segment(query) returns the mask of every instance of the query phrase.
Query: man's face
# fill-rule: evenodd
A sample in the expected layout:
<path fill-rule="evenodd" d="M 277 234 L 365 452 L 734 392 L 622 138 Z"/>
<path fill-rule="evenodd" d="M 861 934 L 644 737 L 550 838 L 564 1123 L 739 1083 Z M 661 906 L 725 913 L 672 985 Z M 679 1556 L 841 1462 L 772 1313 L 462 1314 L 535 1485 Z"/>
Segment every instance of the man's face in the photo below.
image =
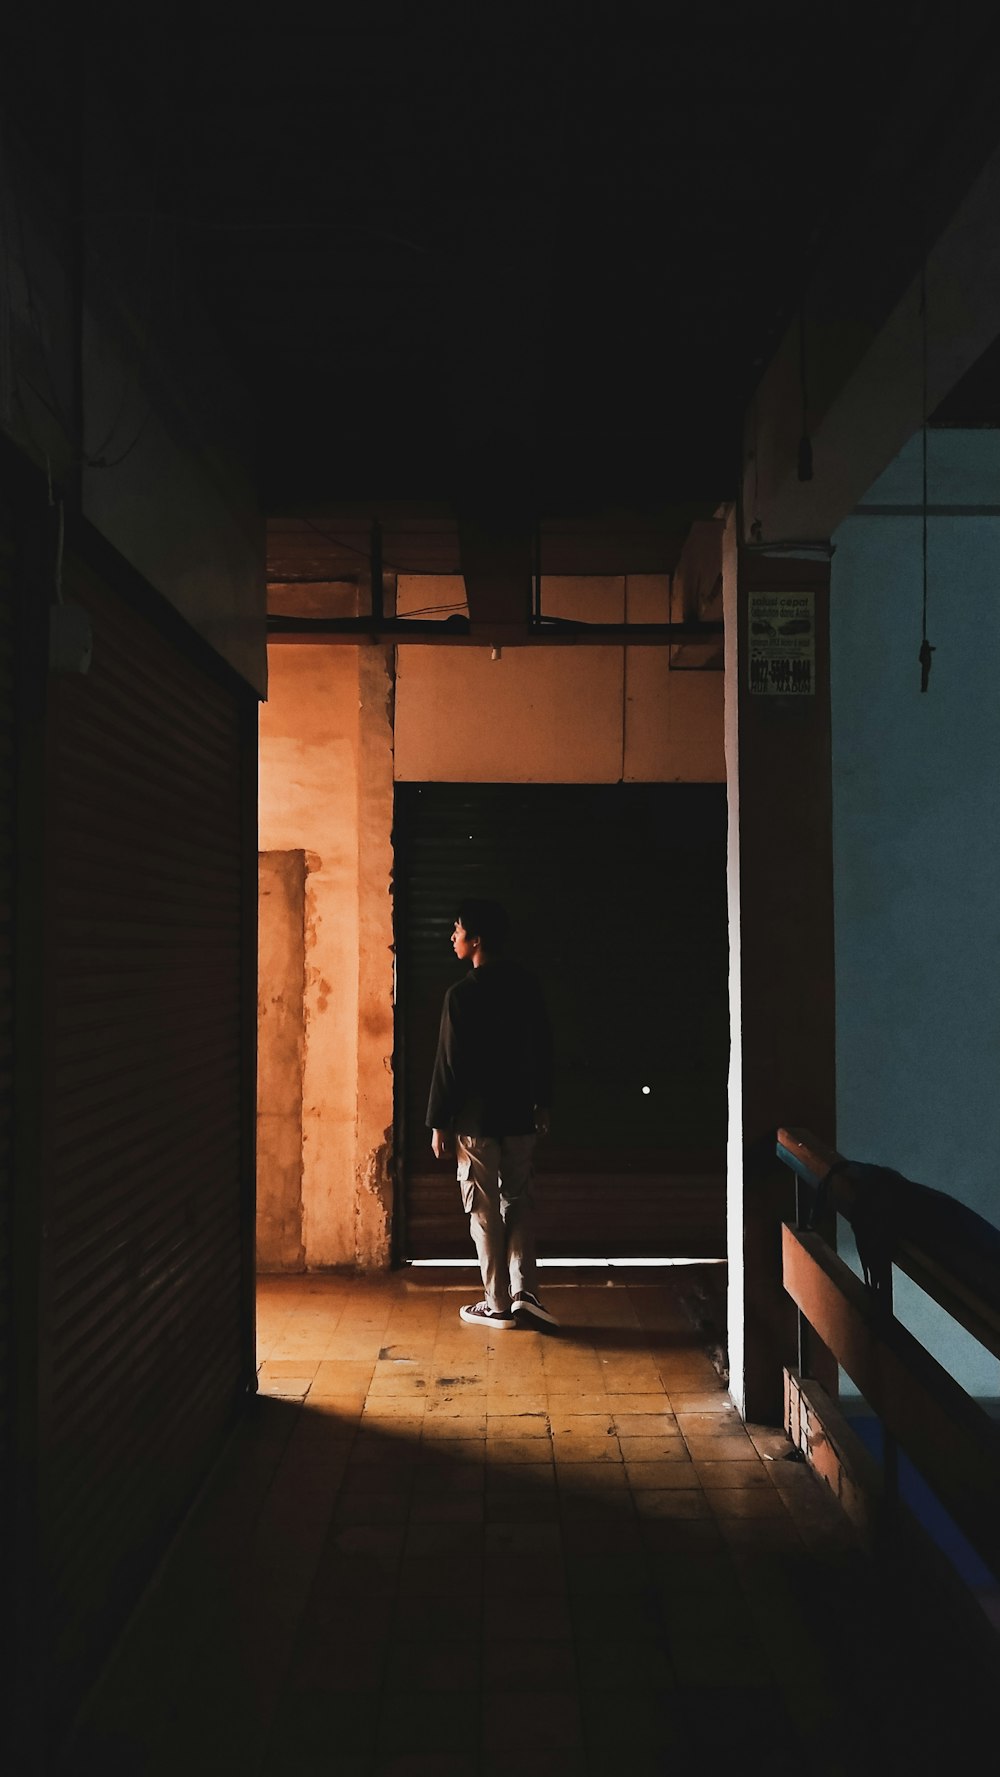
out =
<path fill-rule="evenodd" d="M 451 940 L 454 953 L 458 960 L 467 960 L 472 957 L 475 941 L 474 936 L 469 934 L 459 920 L 456 919 Z"/>

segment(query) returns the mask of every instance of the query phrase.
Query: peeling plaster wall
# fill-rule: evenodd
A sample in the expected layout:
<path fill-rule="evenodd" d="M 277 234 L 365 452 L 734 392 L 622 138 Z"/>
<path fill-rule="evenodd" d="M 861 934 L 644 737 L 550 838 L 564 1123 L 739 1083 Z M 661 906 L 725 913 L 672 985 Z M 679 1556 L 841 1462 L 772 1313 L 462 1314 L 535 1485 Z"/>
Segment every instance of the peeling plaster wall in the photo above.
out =
<path fill-rule="evenodd" d="M 358 855 L 358 1003 L 355 1192 L 355 1259 L 361 1269 L 374 1269 L 389 1262 L 392 1203 L 393 1067 L 393 939 L 391 889 L 393 866 L 393 717 L 394 683 L 391 649 L 371 648 L 358 650 L 358 704 L 360 720 L 357 799 Z"/>
<path fill-rule="evenodd" d="M 304 936 L 305 958 L 302 1117 L 303 1259 L 308 1269 L 385 1265 L 388 1261 L 389 1191 L 388 1133 L 392 1124 L 392 1078 L 386 1063 L 392 1052 L 391 851 L 392 789 L 391 727 L 388 706 L 391 682 L 385 657 L 352 647 L 278 647 L 271 649 L 269 697 L 261 715 L 260 842 L 262 850 L 305 850 Z"/>
<path fill-rule="evenodd" d="M 306 859 L 303 851 L 262 852 L 259 859 L 257 1132 L 258 1136 L 257 1261 L 260 1271 L 301 1270 L 304 1260 L 302 1240 L 302 1180 L 303 1166 L 302 1111 L 305 959 L 304 955 Z"/>

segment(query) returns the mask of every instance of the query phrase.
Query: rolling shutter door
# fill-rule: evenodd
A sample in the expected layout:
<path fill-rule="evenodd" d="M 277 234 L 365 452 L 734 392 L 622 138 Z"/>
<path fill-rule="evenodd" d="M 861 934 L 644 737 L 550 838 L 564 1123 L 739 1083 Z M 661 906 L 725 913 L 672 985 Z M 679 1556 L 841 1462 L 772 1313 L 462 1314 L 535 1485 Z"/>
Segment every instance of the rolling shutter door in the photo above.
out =
<path fill-rule="evenodd" d="M 42 1380 L 43 1506 L 47 1665 L 54 1681 L 47 1712 L 55 1740 L 84 1696 L 228 1427 L 247 1384 L 245 1339 L 245 1063 L 243 1046 L 244 854 L 256 855 L 256 835 L 248 832 L 240 777 L 248 730 L 240 689 L 202 666 L 77 560 L 66 559 L 65 595 L 88 611 L 93 629 L 93 663 L 87 675 L 51 675 L 48 744 L 46 1191 L 47 1206 L 45 1367 Z"/>
<path fill-rule="evenodd" d="M 401 1257 L 469 1257 L 469 1239 L 450 1164 L 434 1165 L 423 1120 L 443 992 L 459 972 L 448 944 L 455 901 L 464 893 L 493 894 L 512 914 L 512 951 L 536 969 L 545 987 L 555 1033 L 557 1067 L 551 1136 L 538 1146 L 540 1251 L 547 1255 L 724 1257 L 726 1100 L 728 1034 L 725 788 L 720 785 L 465 785 L 397 784 L 395 829 L 400 1071 L 397 1138 L 405 1175 Z"/>
<path fill-rule="evenodd" d="M 3 1525 L 0 1559 L 0 1595 L 10 1598 L 12 1434 L 12 1198 L 13 902 L 14 762 L 14 683 L 15 539 L 12 518 L 8 508 L 0 503 L 0 1515 Z M 8 1653 L 4 1634 L 5 1666 Z"/>

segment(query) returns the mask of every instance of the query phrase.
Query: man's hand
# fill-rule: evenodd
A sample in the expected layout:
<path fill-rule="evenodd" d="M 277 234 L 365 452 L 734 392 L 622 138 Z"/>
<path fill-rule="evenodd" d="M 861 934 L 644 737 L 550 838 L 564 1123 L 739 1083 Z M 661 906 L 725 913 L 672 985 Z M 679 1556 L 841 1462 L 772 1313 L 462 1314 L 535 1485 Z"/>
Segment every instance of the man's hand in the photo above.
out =
<path fill-rule="evenodd" d="M 434 1157 L 440 1159 L 446 1156 L 450 1150 L 450 1138 L 448 1132 L 434 1127 L 432 1131 L 431 1144 Z"/>
<path fill-rule="evenodd" d="M 548 1108 L 536 1106 L 534 1112 L 535 1132 L 540 1135 L 548 1135 L 550 1126 L 550 1113 Z"/>

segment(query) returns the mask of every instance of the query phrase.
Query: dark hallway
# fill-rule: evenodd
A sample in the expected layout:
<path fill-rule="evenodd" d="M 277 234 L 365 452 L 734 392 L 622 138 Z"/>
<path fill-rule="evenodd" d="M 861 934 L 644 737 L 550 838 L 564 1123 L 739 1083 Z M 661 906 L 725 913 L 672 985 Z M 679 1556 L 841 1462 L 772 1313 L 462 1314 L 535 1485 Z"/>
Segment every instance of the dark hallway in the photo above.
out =
<path fill-rule="evenodd" d="M 713 1776 L 741 1768 L 838 1774 L 943 1771 L 971 1743 L 986 1705 L 980 1679 L 960 1672 L 930 1621 L 907 1619 L 905 1604 L 861 1553 L 837 1504 L 779 1430 L 741 1423 L 691 1315 L 683 1270 L 660 1276 L 571 1274 L 547 1290 L 564 1323 L 557 1337 L 522 1331 L 484 1337 L 459 1323 L 456 1307 L 467 1287 L 424 1272 L 369 1281 L 286 1277 L 261 1280 L 258 1310 L 261 1390 L 128 1633 L 61 1770 L 62 1777 L 176 1777 L 180 1773 L 278 1777 L 463 1777 L 470 1771 L 564 1777 L 695 1769 Z"/>
<path fill-rule="evenodd" d="M 992 1726 L 998 1627 L 934 1560 L 911 1564 L 905 1476 L 912 1473 L 1000 1576 L 997 1274 L 1000 1010 L 1000 718 L 1000 120 L 996 21 L 987 9 L 902 0 L 820 22 L 788 6 L 335 6 L 234 23 L 115 0 L 100 9 L 9 8 L 0 31 L 0 1560 L 0 1769 L 4 1777 L 576 1774 L 811 1769 L 845 1776 L 949 1770 Z M 550 972 L 559 1051 L 540 1225 L 563 1330 L 482 1342 L 456 1318 L 465 1211 L 423 1108 L 456 898 L 466 877 L 525 917 L 524 949 Z M 728 1285 L 725 1347 L 688 1308 L 694 1271 L 639 1272 L 639 1259 L 712 1260 Z M 914 1194 L 968 1212 L 957 1244 L 899 1219 Z M 842 1430 L 851 1412 L 878 1419 L 883 1462 L 852 1470 Z"/>

